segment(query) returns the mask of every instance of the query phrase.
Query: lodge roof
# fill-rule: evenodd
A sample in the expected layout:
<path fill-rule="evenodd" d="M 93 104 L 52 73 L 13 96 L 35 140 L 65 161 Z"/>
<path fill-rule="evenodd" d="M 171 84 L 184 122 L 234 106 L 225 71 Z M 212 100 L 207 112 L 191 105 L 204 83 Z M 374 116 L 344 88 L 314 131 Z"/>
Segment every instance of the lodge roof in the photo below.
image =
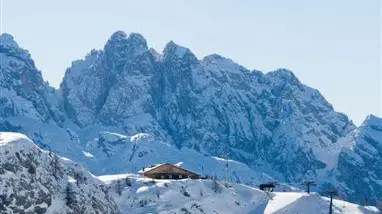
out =
<path fill-rule="evenodd" d="M 162 166 L 169 166 L 174 167 L 181 170 L 186 172 L 192 174 L 198 175 L 199 174 L 185 169 L 179 166 L 179 164 L 175 164 L 174 166 L 174 164 L 166 163 L 161 163 L 163 164 L 159 164 L 153 165 L 149 167 L 143 169 L 139 171 L 140 174 L 144 174 L 149 172 Z"/>

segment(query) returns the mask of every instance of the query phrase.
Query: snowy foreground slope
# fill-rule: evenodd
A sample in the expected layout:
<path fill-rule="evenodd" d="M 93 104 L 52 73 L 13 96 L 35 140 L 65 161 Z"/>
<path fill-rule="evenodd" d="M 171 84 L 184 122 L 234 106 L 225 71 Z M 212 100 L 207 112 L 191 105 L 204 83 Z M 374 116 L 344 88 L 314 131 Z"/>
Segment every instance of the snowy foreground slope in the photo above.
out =
<path fill-rule="evenodd" d="M 69 160 L 58 157 L 53 153 L 42 150 L 32 143 L 32 141 L 22 134 L 0 132 L 0 213 L 7 213 L 11 214 L 24 213 L 35 213 L 39 214 L 46 213 L 71 213 L 75 214 L 82 213 L 120 213 L 114 201 L 109 195 L 103 183 L 96 178 L 79 165 Z"/>
<path fill-rule="evenodd" d="M 294 214 L 298 213 L 303 214 L 324 214 L 328 213 L 329 207 L 329 198 L 322 197 L 315 193 L 309 195 L 305 193 L 296 193 L 286 192 L 266 193 L 257 189 L 244 185 L 239 184 L 219 182 L 215 183 L 211 180 L 157 180 L 145 178 L 131 174 L 122 174 L 120 175 L 114 175 L 100 176 L 99 179 L 105 182 L 110 187 L 111 193 L 120 208 L 122 213 L 147 213 L 198 214 L 263 214 Z M 380 212 L 374 207 L 364 207 L 354 204 L 338 200 L 334 200 L 334 206 L 333 213 L 352 214 L 376 214 Z"/>
<path fill-rule="evenodd" d="M 246 213 L 250 214 L 273 213 L 325 213 L 328 208 L 328 199 L 315 195 L 307 195 L 303 193 L 284 193 L 267 194 L 255 188 L 240 184 L 232 183 L 217 182 L 210 180 L 156 180 L 145 178 L 135 174 L 110 175 L 95 177 L 79 165 L 65 158 L 58 157 L 53 153 L 40 149 L 26 136 L 18 133 L 0 132 L 0 213 L 9 214 L 20 213 L 76 214 L 80 213 L 91 214 L 95 213 L 110 214 L 118 213 L 135 214 L 154 213 L 225 214 Z M 336 200 L 334 213 L 362 214 L 361 213 L 373 214 L 379 212 L 373 207 L 363 207 L 353 204 Z"/>

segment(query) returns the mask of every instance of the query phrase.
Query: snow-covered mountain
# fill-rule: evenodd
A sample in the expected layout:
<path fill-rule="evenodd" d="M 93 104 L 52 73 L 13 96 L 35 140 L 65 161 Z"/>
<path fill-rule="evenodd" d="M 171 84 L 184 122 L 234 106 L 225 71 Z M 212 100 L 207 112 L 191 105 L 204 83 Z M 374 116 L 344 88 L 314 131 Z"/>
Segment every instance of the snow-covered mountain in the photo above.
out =
<path fill-rule="evenodd" d="M 340 182 L 344 192 L 349 196 L 348 200 L 355 201 L 360 200 L 358 201 L 374 204 L 376 199 L 382 201 L 382 123 L 382 119 L 371 115 L 364 122 L 356 131 L 352 133 L 344 140 L 348 140 L 348 146 L 343 148 L 338 158 L 338 164 L 335 171 L 338 182 Z"/>
<path fill-rule="evenodd" d="M 21 49 L 9 34 L 2 34 L 0 37 L 0 131 L 20 132 L 25 134 L 35 141 L 38 145 L 51 151 L 55 151 L 66 157 L 80 156 L 82 150 L 78 147 L 79 141 L 74 132 L 70 130 L 69 126 L 64 126 L 66 117 L 63 105 L 62 95 L 57 91 L 44 82 L 40 71 L 37 70 L 27 50 Z"/>
<path fill-rule="evenodd" d="M 290 70 L 280 69 L 266 74 L 255 70 L 251 71 L 226 58 L 215 54 L 199 59 L 188 49 L 172 42 L 168 43 L 162 53 L 148 48 L 146 40 L 140 35 L 134 33 L 129 36 L 119 30 L 110 37 L 103 50 L 93 50 L 83 59 L 75 61 L 67 70 L 59 90 L 52 89 L 42 78 L 28 52 L 18 46 L 11 35 L 5 34 L 0 36 L 0 130 L 24 133 L 41 147 L 84 164 L 95 174 L 136 172 L 142 165 L 166 162 L 176 163 L 180 162 L 199 172 L 202 165 L 224 179 L 224 161 L 213 156 L 233 160 L 230 179 L 245 176 L 247 180 L 239 180 L 249 183 L 268 175 L 283 182 L 298 184 L 302 180 L 315 179 L 322 191 L 333 186 L 339 187 L 350 201 L 361 201 L 365 192 L 364 185 L 369 185 L 368 196 L 373 202 L 381 197 L 382 179 L 379 168 L 382 136 L 365 134 L 366 140 L 355 139 L 356 134 L 371 129 L 378 130 L 381 121 L 374 118 L 372 128 L 356 128 L 346 115 L 336 112 L 318 91 L 301 83 Z M 363 182 L 356 182 L 354 177 Z"/>
<path fill-rule="evenodd" d="M 71 213 L 75 214 L 82 213 L 119 213 L 119 210 L 104 184 L 78 164 L 66 159 L 56 156 L 54 153 L 42 150 L 35 145 L 30 139 L 23 135 L 16 133 L 11 133 L 1 132 L 0 135 L 0 213 L 36 213 L 40 214 L 45 213 Z"/>
<path fill-rule="evenodd" d="M 324 214 L 328 213 L 329 209 L 329 198 L 322 197 L 315 193 L 309 194 L 284 192 L 266 193 L 257 189 L 245 185 L 222 182 L 215 182 L 211 180 L 191 180 L 187 179 L 174 181 L 175 180 L 155 180 L 141 177 L 131 174 L 122 174 L 118 175 L 109 175 L 98 177 L 109 186 L 110 192 L 123 213 L 131 213 L 142 214 L 146 213 L 177 214 L 207 214 L 211 213 L 228 214 L 236 213 L 257 214 L 293 214 L 297 213 Z M 374 207 L 364 207 L 335 199 L 333 202 L 333 213 L 338 214 L 376 214 L 380 212 Z"/>
<path fill-rule="evenodd" d="M 302 179 L 307 172 L 315 174 L 317 170 L 325 168 L 326 160 L 317 154 L 331 145 L 355 128 L 345 115 L 335 112 L 330 104 L 322 97 L 318 91 L 302 84 L 290 71 L 283 69 L 265 74 L 257 71 L 250 71 L 228 59 L 217 55 L 210 55 L 201 60 L 197 59 L 190 50 L 171 42 L 166 45 L 162 55 L 152 54 L 154 50 L 149 50 L 145 40 L 141 35 L 133 34 L 129 36 L 120 31 L 113 34 L 105 46 L 104 50 L 92 51 L 84 60 L 76 61 L 67 71 L 61 86 L 64 98 L 64 103 L 67 114 L 81 127 L 90 127 L 95 123 L 122 128 L 126 134 L 133 135 L 141 132 L 152 133 L 181 148 L 188 147 L 215 155 L 229 157 L 254 167 L 265 164 L 281 173 L 288 182 Z"/>

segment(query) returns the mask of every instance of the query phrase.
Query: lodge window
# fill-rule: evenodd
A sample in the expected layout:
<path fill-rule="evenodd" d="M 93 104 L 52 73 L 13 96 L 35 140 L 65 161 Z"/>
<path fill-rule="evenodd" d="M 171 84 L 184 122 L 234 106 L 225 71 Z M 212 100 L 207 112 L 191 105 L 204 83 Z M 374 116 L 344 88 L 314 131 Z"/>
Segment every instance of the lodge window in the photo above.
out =
<path fill-rule="evenodd" d="M 168 178 L 171 179 L 172 179 L 172 175 L 169 175 Z"/>
<path fill-rule="evenodd" d="M 178 179 L 182 179 L 182 175 L 177 176 L 180 178 Z"/>
<path fill-rule="evenodd" d="M 162 178 L 160 179 L 164 179 L 165 178 L 164 175 L 159 176 Z"/>

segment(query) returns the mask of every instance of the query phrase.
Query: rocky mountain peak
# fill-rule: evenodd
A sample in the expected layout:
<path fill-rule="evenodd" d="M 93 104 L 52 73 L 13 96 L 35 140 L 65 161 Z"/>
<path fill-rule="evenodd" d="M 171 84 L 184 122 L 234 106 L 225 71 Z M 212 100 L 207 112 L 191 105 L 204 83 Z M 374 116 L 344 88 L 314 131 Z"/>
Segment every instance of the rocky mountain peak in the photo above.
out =
<path fill-rule="evenodd" d="M 145 38 L 140 34 L 136 33 L 131 33 L 127 38 L 127 34 L 123 31 L 115 31 L 117 32 L 113 33 L 107 42 L 105 46 L 106 47 L 122 47 L 135 49 L 138 48 L 142 48 L 147 49 L 147 42 Z"/>
<path fill-rule="evenodd" d="M 362 125 L 363 126 L 380 126 L 380 130 L 382 131 L 382 118 L 380 118 L 372 114 L 368 115 Z"/>
<path fill-rule="evenodd" d="M 248 70 L 242 66 L 236 63 L 232 60 L 230 59 L 217 54 L 212 54 L 207 56 L 206 56 L 202 59 L 201 63 L 208 69 L 217 70 L 221 70 L 228 73 L 235 73 L 240 74 L 244 72 L 249 72 L 249 70 Z"/>
<path fill-rule="evenodd" d="M 0 35 L 0 54 L 5 55 L 9 57 L 18 58 L 16 59 L 22 60 L 29 65 L 34 67 L 34 63 L 31 59 L 30 55 L 28 51 L 19 47 L 18 43 L 17 43 L 12 35 L 7 33 L 4 33 Z M 9 59 L 1 56 L 0 61 L 5 61 Z"/>
<path fill-rule="evenodd" d="M 18 45 L 16 41 L 15 41 L 13 36 L 12 35 L 7 33 L 4 33 L 0 35 L 0 45 L 3 46 L 11 46 L 18 47 Z"/>
<path fill-rule="evenodd" d="M 61 121 L 60 114 L 57 110 L 59 104 L 56 101 L 60 99 L 56 93 L 45 83 L 40 72 L 36 67 L 28 51 L 23 49 L 18 46 L 12 35 L 8 34 L 2 34 L 0 37 L 1 42 L 0 47 L 0 98 L 2 101 L 2 105 L 0 105 L 0 116 L 18 116 L 29 115 L 30 117 L 37 118 L 44 120 L 48 120 L 54 118 L 55 121 Z M 18 105 L 13 103 L 22 103 L 22 105 Z M 52 102 L 48 102 L 49 98 Z"/>
<path fill-rule="evenodd" d="M 111 36 L 109 40 L 110 41 L 120 40 L 125 39 L 127 38 L 127 34 L 123 31 L 119 30 L 115 32 L 114 32 Z"/>
<path fill-rule="evenodd" d="M 169 61 L 180 60 L 187 60 L 191 62 L 196 63 L 198 60 L 196 56 L 187 48 L 184 47 L 177 44 L 173 41 L 171 41 L 167 43 L 163 51 L 163 57 L 165 61 L 171 60 Z"/>
<path fill-rule="evenodd" d="M 128 38 L 128 40 L 130 40 L 132 44 L 134 44 L 138 46 L 142 46 L 146 48 L 147 50 L 147 42 L 146 40 L 141 34 L 137 33 L 131 33 Z"/>
<path fill-rule="evenodd" d="M 296 84 L 301 84 L 299 80 L 294 74 L 293 72 L 289 70 L 284 68 L 281 68 L 274 71 L 266 73 L 266 76 L 270 77 L 276 80 L 283 82 L 287 82 L 291 84 L 298 85 Z"/>
<path fill-rule="evenodd" d="M 113 34 L 107 42 L 104 48 L 105 54 L 105 58 L 107 66 L 113 70 L 121 70 L 125 64 L 133 60 L 143 54 L 148 52 L 147 42 L 141 35 L 136 33 L 132 33 L 128 38 L 126 33 L 122 31 L 118 31 Z"/>

